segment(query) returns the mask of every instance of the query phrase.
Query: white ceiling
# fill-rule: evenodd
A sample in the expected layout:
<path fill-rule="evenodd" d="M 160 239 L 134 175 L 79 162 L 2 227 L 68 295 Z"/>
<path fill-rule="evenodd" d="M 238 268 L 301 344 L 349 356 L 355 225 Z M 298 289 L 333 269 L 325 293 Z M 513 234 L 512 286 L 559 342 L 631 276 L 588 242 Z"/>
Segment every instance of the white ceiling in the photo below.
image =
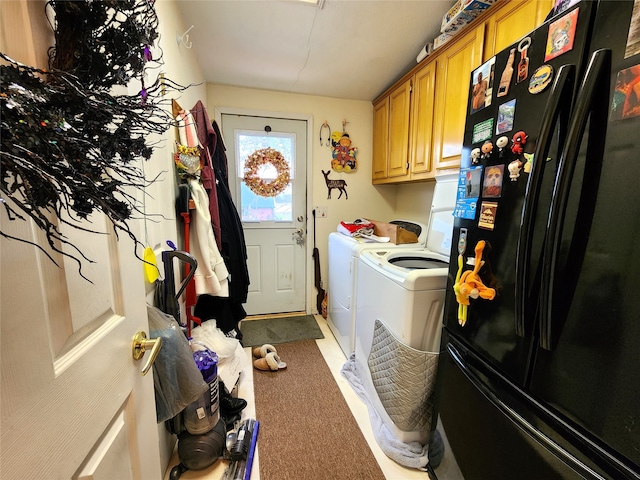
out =
<path fill-rule="evenodd" d="M 188 34 L 188 40 L 192 45 L 207 82 L 236 86 L 349 99 L 371 101 L 416 63 L 416 57 L 424 46 L 439 34 L 442 17 L 454 2 L 448 0 L 321 0 L 321 7 L 295 0 L 177 0 L 185 25 L 194 27 Z"/>

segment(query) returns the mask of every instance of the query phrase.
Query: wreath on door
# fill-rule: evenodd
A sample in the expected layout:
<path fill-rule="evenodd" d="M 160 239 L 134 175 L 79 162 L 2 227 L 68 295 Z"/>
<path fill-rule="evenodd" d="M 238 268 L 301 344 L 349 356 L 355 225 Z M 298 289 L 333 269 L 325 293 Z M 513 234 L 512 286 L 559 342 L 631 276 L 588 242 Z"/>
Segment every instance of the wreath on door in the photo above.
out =
<path fill-rule="evenodd" d="M 276 196 L 284 191 L 290 183 L 290 166 L 281 153 L 271 147 L 257 150 L 247 157 L 245 163 L 243 180 L 250 190 L 256 194 L 265 197 L 272 197 Z M 276 170 L 276 178 L 268 182 L 260 176 L 260 169 L 266 165 L 272 165 Z"/>

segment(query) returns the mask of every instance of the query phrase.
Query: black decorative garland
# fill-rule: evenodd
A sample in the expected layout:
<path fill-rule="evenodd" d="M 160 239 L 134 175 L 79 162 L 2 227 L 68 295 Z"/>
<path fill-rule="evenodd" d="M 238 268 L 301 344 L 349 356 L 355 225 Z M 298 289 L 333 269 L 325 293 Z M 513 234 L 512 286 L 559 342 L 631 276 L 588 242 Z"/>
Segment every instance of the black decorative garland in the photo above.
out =
<path fill-rule="evenodd" d="M 47 5 L 55 14 L 54 26 L 56 44 L 49 51 L 49 70 L 45 71 L 18 63 L 1 52 L 0 56 L 9 64 L 0 66 L 1 143 L 0 158 L 0 199 L 10 220 L 31 218 L 45 234 L 51 250 L 76 260 L 81 276 L 82 260 L 91 261 L 61 233 L 58 224 L 63 223 L 80 230 L 96 233 L 87 223 L 77 223 L 95 212 L 102 212 L 111 220 L 115 233 L 124 232 L 135 241 L 135 256 L 140 259 L 137 248 L 141 245 L 129 227 L 127 220 L 144 216 L 134 197 L 126 192 L 131 187 L 141 191 L 153 181 L 146 180 L 137 160 L 150 159 L 155 145 L 148 143 L 149 134 L 163 134 L 171 125 L 169 97 L 163 97 L 163 90 L 180 91 L 186 89 L 165 78 L 145 87 L 144 77 L 148 68 L 162 65 L 162 57 L 153 59 L 152 48 L 158 37 L 158 19 L 151 0 L 71 1 L 50 0 Z M 114 93 L 138 80 L 141 86 L 139 93 L 134 95 Z M 0 235 L 35 245 L 56 263 L 46 248 L 27 239 L 13 237 L 0 228 Z M 62 243 L 71 246 L 76 254 L 62 252 Z"/>

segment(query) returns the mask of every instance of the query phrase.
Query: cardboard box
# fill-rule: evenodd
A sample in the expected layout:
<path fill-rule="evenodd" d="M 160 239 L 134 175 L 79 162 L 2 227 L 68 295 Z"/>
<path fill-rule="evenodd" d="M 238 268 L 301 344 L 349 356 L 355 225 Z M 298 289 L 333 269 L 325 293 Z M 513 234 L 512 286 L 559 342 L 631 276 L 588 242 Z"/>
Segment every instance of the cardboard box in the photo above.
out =
<path fill-rule="evenodd" d="M 455 36 L 455 34 L 443 33 L 437 37 L 433 40 L 434 50 L 435 50 L 441 47 Z M 454 32 L 457 33 L 459 32 Z"/>
<path fill-rule="evenodd" d="M 441 27 L 441 33 L 445 33 L 452 34 L 456 33 L 463 28 L 481 13 L 492 5 L 495 0 L 458 0 L 454 6 L 444 15 Z"/>
<path fill-rule="evenodd" d="M 418 238 L 416 234 L 405 229 L 398 225 L 378 221 L 370 219 L 366 220 L 374 224 L 374 235 L 384 237 L 389 237 L 391 243 L 398 244 L 409 244 L 418 242 Z"/>

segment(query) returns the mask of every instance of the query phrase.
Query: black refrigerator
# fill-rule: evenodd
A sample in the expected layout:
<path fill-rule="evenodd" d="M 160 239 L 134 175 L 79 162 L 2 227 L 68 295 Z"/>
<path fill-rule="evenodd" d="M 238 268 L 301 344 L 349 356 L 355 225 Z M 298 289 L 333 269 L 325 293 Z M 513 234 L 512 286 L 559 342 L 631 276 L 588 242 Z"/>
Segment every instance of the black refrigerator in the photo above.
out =
<path fill-rule="evenodd" d="M 455 458 L 466 480 L 608 478 L 640 478 L 640 0 L 588 2 L 560 1 L 543 25 L 474 70 L 470 76 L 470 96 L 456 206 L 438 380 L 440 418 Z"/>

